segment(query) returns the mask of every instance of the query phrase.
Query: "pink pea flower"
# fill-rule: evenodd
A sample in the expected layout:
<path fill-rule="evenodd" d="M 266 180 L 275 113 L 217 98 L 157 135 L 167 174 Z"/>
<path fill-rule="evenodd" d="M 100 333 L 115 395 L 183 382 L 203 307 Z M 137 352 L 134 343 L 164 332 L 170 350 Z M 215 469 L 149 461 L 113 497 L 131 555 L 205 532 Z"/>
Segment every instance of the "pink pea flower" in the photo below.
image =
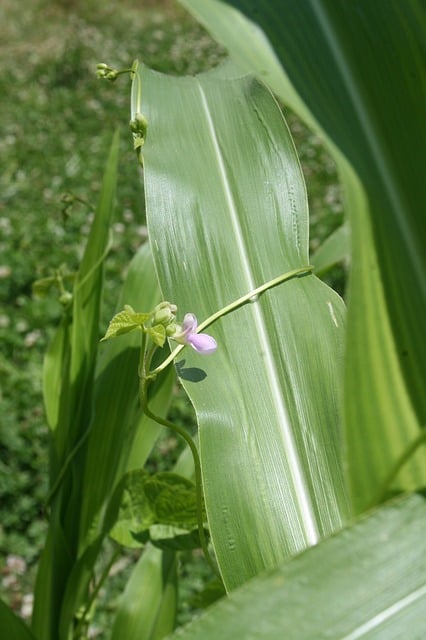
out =
<path fill-rule="evenodd" d="M 208 334 L 200 333 L 196 333 L 196 331 L 198 324 L 196 316 L 191 313 L 187 313 L 185 316 L 181 327 L 177 327 L 177 331 L 172 337 L 173 339 L 182 344 L 188 344 L 200 354 L 207 355 L 215 352 L 217 348 L 217 344 L 214 338 Z"/>

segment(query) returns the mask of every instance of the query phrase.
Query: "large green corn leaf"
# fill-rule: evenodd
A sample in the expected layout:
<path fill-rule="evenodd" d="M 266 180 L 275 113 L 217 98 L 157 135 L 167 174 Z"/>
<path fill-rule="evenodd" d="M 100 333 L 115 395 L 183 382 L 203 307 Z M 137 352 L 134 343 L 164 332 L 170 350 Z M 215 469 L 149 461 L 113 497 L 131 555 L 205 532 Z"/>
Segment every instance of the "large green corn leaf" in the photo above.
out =
<path fill-rule="evenodd" d="M 266 567 L 318 541 L 323 536 L 341 527 L 347 513 L 342 477 L 339 427 L 342 342 L 344 333 L 344 307 L 339 297 L 311 274 L 268 291 L 260 299 L 221 319 L 211 330 L 220 345 L 216 354 L 204 359 L 187 350 L 177 365 L 197 412 L 206 506 L 214 546 L 226 586 L 231 589 Z M 275 101 L 266 89 L 250 77 L 220 78 L 221 72 L 195 78 L 169 78 L 139 67 L 133 86 L 132 110 L 145 113 L 149 123 L 144 155 L 147 216 L 155 261 L 164 297 L 177 304 L 181 315 L 190 310 L 201 320 L 271 278 L 307 264 L 307 203 L 303 179 L 290 136 Z"/>
<path fill-rule="evenodd" d="M 425 16 L 420 0 L 387 0 L 343 2 L 332 0 L 233 0 L 226 4 L 215 0 L 180 0 L 228 49 L 244 69 L 255 71 L 282 99 L 324 137 L 338 164 L 345 189 L 345 201 L 352 227 L 353 268 L 350 281 L 345 403 L 348 467 L 352 498 L 356 510 L 362 510 L 377 498 L 383 485 L 407 450 L 418 440 L 420 428 L 425 425 L 426 396 L 424 389 L 426 363 L 423 330 L 426 302 L 424 279 L 424 230 L 423 211 L 426 193 L 421 173 L 425 135 L 423 107 L 426 87 L 424 66 Z M 423 454 L 419 451 L 398 475 L 393 487 L 407 489 L 424 484 L 426 471 Z M 239 8 L 262 27 L 262 31 L 229 5 Z"/>
<path fill-rule="evenodd" d="M 426 512 L 423 498 L 416 496 L 383 507 L 360 522 L 293 559 L 268 575 L 255 578 L 220 602 L 192 624 L 170 637 L 182 640 L 248 640 L 254 638 L 265 640 L 308 640 L 323 638 L 338 640 L 398 640 L 419 640 L 424 637 L 424 615 L 426 604 L 426 539 L 424 535 Z"/>

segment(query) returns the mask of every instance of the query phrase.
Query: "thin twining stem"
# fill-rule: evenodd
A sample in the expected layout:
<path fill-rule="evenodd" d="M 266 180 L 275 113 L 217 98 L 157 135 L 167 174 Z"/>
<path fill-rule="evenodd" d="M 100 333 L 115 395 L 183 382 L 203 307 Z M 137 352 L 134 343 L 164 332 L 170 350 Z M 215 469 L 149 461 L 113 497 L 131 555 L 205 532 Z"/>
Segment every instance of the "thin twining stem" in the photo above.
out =
<path fill-rule="evenodd" d="M 196 333 L 201 332 L 220 318 L 248 303 L 256 302 L 263 293 L 272 288 L 286 281 L 296 277 L 301 277 L 312 272 L 314 268 L 312 265 L 304 267 L 287 272 L 267 282 L 222 308 L 210 316 L 197 327 Z M 177 356 L 186 345 L 178 345 L 158 367 L 149 373 L 149 377 L 154 377 L 168 366 Z"/>
<path fill-rule="evenodd" d="M 142 404 L 142 408 L 145 415 L 161 425 L 172 430 L 184 439 L 190 448 L 194 463 L 196 497 L 197 521 L 201 547 L 207 561 L 217 576 L 219 571 L 210 555 L 204 529 L 202 480 L 200 459 L 196 445 L 191 436 L 182 428 L 168 420 L 154 414 L 149 408 L 147 398 L 147 386 L 150 382 L 146 382 L 145 387 L 141 394 Z"/>

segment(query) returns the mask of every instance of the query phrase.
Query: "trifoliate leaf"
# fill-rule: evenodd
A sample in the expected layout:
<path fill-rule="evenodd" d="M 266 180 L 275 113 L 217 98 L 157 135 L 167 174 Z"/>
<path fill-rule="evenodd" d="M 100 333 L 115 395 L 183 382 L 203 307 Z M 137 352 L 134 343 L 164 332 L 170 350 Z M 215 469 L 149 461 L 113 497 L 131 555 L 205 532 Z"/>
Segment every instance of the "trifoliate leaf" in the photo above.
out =
<path fill-rule="evenodd" d="M 108 534 L 121 545 L 131 548 L 143 547 L 149 540 L 162 548 L 189 549 L 201 547 L 197 527 L 197 513 L 195 485 L 189 480 L 175 473 L 163 472 L 150 476 L 146 471 L 139 469 L 127 472 L 121 482 L 122 490 L 121 501 L 116 521 Z"/>
<path fill-rule="evenodd" d="M 101 341 L 124 334 L 139 328 L 142 328 L 144 323 L 150 318 L 151 313 L 137 313 L 127 304 L 123 310 L 115 315 L 110 322 L 106 332 Z"/>
<path fill-rule="evenodd" d="M 186 478 L 174 473 L 168 472 L 160 472 L 148 478 L 145 484 L 144 489 L 146 495 L 156 519 L 157 523 L 190 529 L 197 525 L 197 507 L 195 484 Z"/>

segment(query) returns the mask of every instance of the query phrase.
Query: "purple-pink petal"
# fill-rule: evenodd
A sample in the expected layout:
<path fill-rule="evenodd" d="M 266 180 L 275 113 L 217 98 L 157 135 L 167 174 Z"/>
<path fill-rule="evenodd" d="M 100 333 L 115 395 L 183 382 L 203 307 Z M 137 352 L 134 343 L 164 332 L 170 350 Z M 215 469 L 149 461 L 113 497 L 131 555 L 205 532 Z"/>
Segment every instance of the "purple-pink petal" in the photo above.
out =
<path fill-rule="evenodd" d="M 187 343 L 191 345 L 198 353 L 206 355 L 213 353 L 217 348 L 217 344 L 215 339 L 211 336 L 207 334 L 199 333 L 201 334 L 191 333 L 187 338 Z"/>
<path fill-rule="evenodd" d="M 197 319 L 195 315 L 191 313 L 186 313 L 182 325 L 183 336 L 187 336 L 196 331 L 198 324 Z"/>

